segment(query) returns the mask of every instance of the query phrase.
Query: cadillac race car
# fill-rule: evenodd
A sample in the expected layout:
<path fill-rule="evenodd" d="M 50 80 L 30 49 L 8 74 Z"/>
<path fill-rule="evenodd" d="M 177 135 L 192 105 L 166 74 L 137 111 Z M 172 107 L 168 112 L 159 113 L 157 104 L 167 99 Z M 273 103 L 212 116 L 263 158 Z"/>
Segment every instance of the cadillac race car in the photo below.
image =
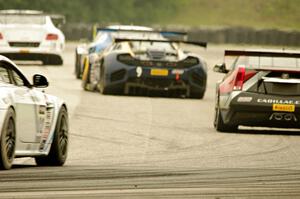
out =
<path fill-rule="evenodd" d="M 37 74 L 33 76 L 33 84 L 30 83 L 14 63 L 7 58 L 0 55 L 0 117 L 0 169 L 10 169 L 12 165 L 14 158 L 23 157 L 34 157 L 37 165 L 62 166 L 65 162 L 67 157 L 68 139 L 68 117 L 67 108 L 65 102 L 57 97 L 46 94 L 35 88 L 43 88 L 48 86 L 48 80 L 43 76 Z"/>
<path fill-rule="evenodd" d="M 113 25 L 105 28 L 100 28 L 96 26 L 94 27 L 94 31 L 93 33 L 94 39 L 92 43 L 88 44 L 85 43 L 80 45 L 76 47 L 75 52 L 75 74 L 77 79 L 81 78 L 83 71 L 84 65 L 87 64 L 91 64 L 90 61 L 93 61 L 95 54 L 100 53 L 108 46 L 111 44 L 112 40 L 112 36 L 115 35 L 125 34 L 129 32 L 140 31 L 151 31 L 154 29 L 147 27 L 142 26 L 122 25 Z"/>
<path fill-rule="evenodd" d="M 61 54 L 64 48 L 65 44 L 65 39 L 64 35 L 61 30 L 55 27 L 50 16 L 44 14 L 40 11 L 24 10 L 2 10 L 0 13 L 0 54 L 5 56 L 11 59 L 18 60 L 35 60 L 42 61 L 43 64 L 48 65 L 63 65 L 63 60 Z"/>
<path fill-rule="evenodd" d="M 237 57 L 231 66 L 228 70 L 224 64 L 214 66 L 214 71 L 226 74 L 222 81 L 217 83 L 216 90 L 215 113 L 214 125 L 217 130 L 223 132 L 229 132 L 236 131 L 239 125 L 248 126 L 265 127 L 300 128 L 300 53 L 283 51 L 249 51 L 225 50 L 225 57 Z"/>
<path fill-rule="evenodd" d="M 206 88 L 206 82 L 207 76 L 206 67 L 206 62 L 199 56 L 195 54 L 186 52 L 180 48 L 179 43 L 183 43 L 197 45 L 202 47 L 206 47 L 206 43 L 202 42 L 186 42 L 179 40 L 168 40 L 164 38 L 154 38 L 146 34 L 138 37 L 114 38 L 112 43 L 98 57 L 93 63 L 85 68 L 83 75 L 83 87 L 87 90 L 97 90 L 104 94 L 135 94 L 148 95 L 149 92 L 156 91 L 178 96 L 183 96 L 200 99 L 203 98 Z"/>

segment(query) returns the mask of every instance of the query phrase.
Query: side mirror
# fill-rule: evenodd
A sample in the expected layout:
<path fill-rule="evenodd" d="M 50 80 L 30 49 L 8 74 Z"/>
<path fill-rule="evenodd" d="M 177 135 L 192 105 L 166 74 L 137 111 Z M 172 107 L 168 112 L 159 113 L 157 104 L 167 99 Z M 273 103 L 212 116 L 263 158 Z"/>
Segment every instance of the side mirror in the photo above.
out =
<path fill-rule="evenodd" d="M 213 69 L 214 72 L 224 73 L 228 73 L 228 69 L 227 71 L 225 63 L 221 64 L 216 64 Z"/>
<path fill-rule="evenodd" d="M 33 77 L 33 86 L 39 88 L 43 88 L 48 87 L 49 84 L 47 78 L 42 75 L 38 74 L 35 74 Z"/>

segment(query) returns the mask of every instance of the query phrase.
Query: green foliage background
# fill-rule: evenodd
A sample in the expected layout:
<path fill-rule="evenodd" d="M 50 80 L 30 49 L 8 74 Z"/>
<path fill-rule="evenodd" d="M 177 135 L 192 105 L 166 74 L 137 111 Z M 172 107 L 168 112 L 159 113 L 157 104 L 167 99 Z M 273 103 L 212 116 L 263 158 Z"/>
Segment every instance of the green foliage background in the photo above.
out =
<path fill-rule="evenodd" d="M 0 0 L 0 9 L 34 9 L 43 10 L 47 12 L 63 14 L 67 17 L 67 22 L 110 23 L 110 22 L 127 24 L 150 25 L 156 24 L 159 25 L 165 25 L 169 24 L 174 25 L 197 26 L 242 26 L 260 28 L 294 29 L 299 31 L 300 27 L 300 0 Z"/>

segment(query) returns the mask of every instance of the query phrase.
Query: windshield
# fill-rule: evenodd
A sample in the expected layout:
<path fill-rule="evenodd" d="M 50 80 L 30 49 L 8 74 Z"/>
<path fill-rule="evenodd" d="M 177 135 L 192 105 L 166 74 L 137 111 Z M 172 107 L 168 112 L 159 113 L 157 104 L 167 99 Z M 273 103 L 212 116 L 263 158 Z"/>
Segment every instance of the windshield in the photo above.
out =
<path fill-rule="evenodd" d="M 45 16 L 37 15 L 0 15 L 0 23 L 3 24 L 35 24 L 42 25 L 46 23 L 46 18 Z"/>

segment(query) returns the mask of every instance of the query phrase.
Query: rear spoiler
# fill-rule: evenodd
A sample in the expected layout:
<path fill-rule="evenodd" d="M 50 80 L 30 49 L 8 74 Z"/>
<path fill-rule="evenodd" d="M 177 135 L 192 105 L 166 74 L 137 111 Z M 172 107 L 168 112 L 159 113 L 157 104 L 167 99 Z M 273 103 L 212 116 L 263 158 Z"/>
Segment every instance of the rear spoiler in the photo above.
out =
<path fill-rule="evenodd" d="M 264 57 L 281 57 L 296 58 L 300 58 L 300 53 L 292 52 L 284 52 L 260 51 L 250 51 L 232 50 L 225 50 L 225 56 L 247 56 Z"/>
<path fill-rule="evenodd" d="M 157 33 L 162 35 L 166 37 L 181 37 L 185 38 L 188 35 L 187 32 L 171 31 L 164 31 L 150 30 L 144 29 L 146 30 L 127 29 L 121 29 L 109 28 L 105 28 L 94 26 L 93 29 L 93 37 L 94 39 L 97 34 L 97 33 L 101 31 L 102 32 L 128 32 L 145 33 Z"/>
<path fill-rule="evenodd" d="M 142 32 L 147 33 L 159 33 L 163 35 L 171 35 L 171 36 L 175 35 L 182 36 L 186 36 L 187 34 L 187 32 L 168 31 L 164 31 L 150 30 L 145 30 L 147 29 L 143 30 L 129 29 L 123 29 L 107 28 L 98 28 L 97 26 L 96 31 L 97 33 L 101 31 L 104 32 L 121 32 L 119 31 L 128 32 L 139 32 L 144 33 Z"/>
<path fill-rule="evenodd" d="M 141 39 L 129 39 L 117 38 L 116 37 L 115 42 L 136 42 L 134 41 L 139 42 L 153 42 L 170 43 L 182 43 L 194 45 L 200 46 L 206 48 L 207 46 L 207 42 L 193 41 L 174 40 L 163 40 Z"/>

